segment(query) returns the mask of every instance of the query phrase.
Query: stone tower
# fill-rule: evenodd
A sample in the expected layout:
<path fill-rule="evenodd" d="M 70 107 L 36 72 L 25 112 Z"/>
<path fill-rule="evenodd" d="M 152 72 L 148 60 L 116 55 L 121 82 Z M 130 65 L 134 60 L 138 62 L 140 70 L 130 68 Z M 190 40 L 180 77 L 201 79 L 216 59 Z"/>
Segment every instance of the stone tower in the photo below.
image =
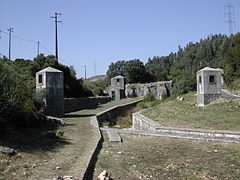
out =
<path fill-rule="evenodd" d="M 223 74 L 223 70 L 221 69 L 215 69 L 207 67 L 205 67 L 197 72 L 197 102 L 198 106 L 204 106 L 217 99 L 221 97 L 222 95 L 222 90 L 223 80 L 222 76 Z"/>
<path fill-rule="evenodd" d="M 125 98 L 125 79 L 124 77 L 119 75 L 120 76 L 113 77 L 111 80 L 111 88 L 110 95 L 112 98 L 112 100 L 119 100 Z"/>
<path fill-rule="evenodd" d="M 42 97 L 46 110 L 47 115 L 58 117 L 62 117 L 64 114 L 64 93 L 63 72 L 58 70 L 51 67 L 48 67 L 36 73 L 36 91 L 40 96 L 40 94 L 44 94 Z"/>

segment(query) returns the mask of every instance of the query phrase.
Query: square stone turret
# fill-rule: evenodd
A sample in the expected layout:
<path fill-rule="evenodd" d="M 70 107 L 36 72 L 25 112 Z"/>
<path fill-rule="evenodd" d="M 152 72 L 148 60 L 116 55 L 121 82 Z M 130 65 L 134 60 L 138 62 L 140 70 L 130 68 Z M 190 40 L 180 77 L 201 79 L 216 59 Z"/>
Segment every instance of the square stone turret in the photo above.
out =
<path fill-rule="evenodd" d="M 125 98 L 125 79 L 124 77 L 119 75 L 120 76 L 113 77 L 111 80 L 111 88 L 110 95 L 112 98 L 112 100 L 119 100 Z"/>
<path fill-rule="evenodd" d="M 64 91 L 63 72 L 58 70 L 51 67 L 48 67 L 36 73 L 36 90 L 37 94 L 41 97 L 44 103 L 47 115 L 58 117 L 62 117 L 64 114 Z"/>
<path fill-rule="evenodd" d="M 217 99 L 221 97 L 222 95 L 223 77 L 222 78 L 223 72 L 223 70 L 221 69 L 216 69 L 208 67 L 205 67 L 197 72 L 197 100 L 198 106 L 204 106 Z"/>

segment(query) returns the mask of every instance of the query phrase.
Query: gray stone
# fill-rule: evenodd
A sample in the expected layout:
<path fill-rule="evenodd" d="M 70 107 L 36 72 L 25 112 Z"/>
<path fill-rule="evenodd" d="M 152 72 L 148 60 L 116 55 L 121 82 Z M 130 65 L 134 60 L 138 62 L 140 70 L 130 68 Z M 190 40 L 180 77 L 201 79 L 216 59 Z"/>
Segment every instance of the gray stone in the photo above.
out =
<path fill-rule="evenodd" d="M 64 93 L 63 72 L 53 68 L 49 67 L 48 67 L 36 73 L 36 91 L 39 98 L 43 100 L 47 115 L 59 117 L 62 117 L 64 114 Z"/>
<path fill-rule="evenodd" d="M 122 140 L 118 133 L 114 128 L 102 127 L 101 126 L 101 130 L 103 130 L 107 132 L 109 138 L 109 142 L 122 142 Z"/>
<path fill-rule="evenodd" d="M 64 135 L 64 131 L 62 130 L 57 130 L 56 134 L 58 135 L 56 136 L 62 137 Z"/>
<path fill-rule="evenodd" d="M 56 124 L 59 125 L 65 125 L 66 124 L 64 120 L 54 117 L 50 116 L 46 116 L 47 118 L 47 120 L 51 121 Z"/>
<path fill-rule="evenodd" d="M 63 180 L 65 179 L 61 176 L 59 176 L 55 178 L 52 179 L 55 180 Z"/>
<path fill-rule="evenodd" d="M 3 154 L 10 156 L 17 154 L 16 153 L 14 150 L 14 149 L 9 148 L 0 146 L 0 152 Z"/>
<path fill-rule="evenodd" d="M 63 176 L 63 179 L 66 180 L 72 180 L 73 178 L 73 176 Z"/>
<path fill-rule="evenodd" d="M 182 101 L 184 100 L 184 97 L 183 96 L 179 96 L 175 99 Z"/>
<path fill-rule="evenodd" d="M 126 97 L 130 98 L 135 97 L 140 97 L 144 96 L 149 92 L 153 94 L 157 97 L 161 99 L 163 95 L 168 95 L 169 97 L 172 93 L 172 81 L 164 81 L 160 82 L 156 82 L 144 84 L 126 84 L 125 89 L 125 93 Z"/>

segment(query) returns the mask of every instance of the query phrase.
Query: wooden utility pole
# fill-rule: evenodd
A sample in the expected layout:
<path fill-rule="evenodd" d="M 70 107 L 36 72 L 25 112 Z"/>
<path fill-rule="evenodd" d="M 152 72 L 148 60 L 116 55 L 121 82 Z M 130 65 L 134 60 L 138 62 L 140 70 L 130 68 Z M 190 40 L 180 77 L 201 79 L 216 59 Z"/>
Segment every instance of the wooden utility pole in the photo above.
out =
<path fill-rule="evenodd" d="M 39 56 L 39 49 L 40 41 L 37 41 L 37 56 Z"/>
<path fill-rule="evenodd" d="M 60 14 L 61 16 L 61 13 L 59 13 L 55 12 L 55 16 L 50 17 L 55 19 L 55 54 L 57 62 L 58 60 L 58 40 L 57 25 L 59 23 L 60 23 L 62 22 L 57 20 L 59 19 L 57 19 Z"/>
<path fill-rule="evenodd" d="M 11 60 L 11 33 L 13 32 L 13 28 L 10 27 L 8 30 L 9 32 L 9 55 L 8 59 Z"/>

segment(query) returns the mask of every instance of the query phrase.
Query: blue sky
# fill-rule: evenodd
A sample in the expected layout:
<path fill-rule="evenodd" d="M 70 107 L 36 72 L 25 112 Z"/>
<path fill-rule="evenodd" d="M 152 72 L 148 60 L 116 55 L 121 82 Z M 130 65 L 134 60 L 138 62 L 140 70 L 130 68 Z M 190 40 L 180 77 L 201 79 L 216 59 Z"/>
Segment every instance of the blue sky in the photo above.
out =
<path fill-rule="evenodd" d="M 14 31 L 13 35 L 32 41 L 27 41 L 13 37 L 12 40 L 12 51 L 11 55 L 12 59 L 19 58 L 32 59 L 36 56 L 37 50 L 37 45 L 36 41 L 41 41 L 40 52 L 46 55 L 55 53 L 54 20 L 50 18 L 56 11 L 63 14 L 58 18 L 63 22 L 58 25 L 59 41 L 59 61 L 66 65 L 73 65 L 77 72 L 78 77 L 84 77 L 84 65 L 87 65 L 87 77 L 95 76 L 94 65 L 96 63 L 96 75 L 105 74 L 110 64 L 119 60 L 129 60 L 137 58 L 146 63 L 148 58 L 155 55 L 162 56 L 167 55 L 172 52 L 176 52 L 180 44 L 183 48 L 190 41 L 195 42 L 212 34 L 227 34 L 228 32 L 225 22 L 224 12 L 224 5 L 230 3 L 235 9 L 235 16 L 236 26 L 233 33 L 239 32 L 240 26 L 240 0 L 0 0 L 0 30 L 7 32 L 8 27 L 13 27 Z M 0 31 L 0 53 L 8 56 L 8 35 Z"/>

